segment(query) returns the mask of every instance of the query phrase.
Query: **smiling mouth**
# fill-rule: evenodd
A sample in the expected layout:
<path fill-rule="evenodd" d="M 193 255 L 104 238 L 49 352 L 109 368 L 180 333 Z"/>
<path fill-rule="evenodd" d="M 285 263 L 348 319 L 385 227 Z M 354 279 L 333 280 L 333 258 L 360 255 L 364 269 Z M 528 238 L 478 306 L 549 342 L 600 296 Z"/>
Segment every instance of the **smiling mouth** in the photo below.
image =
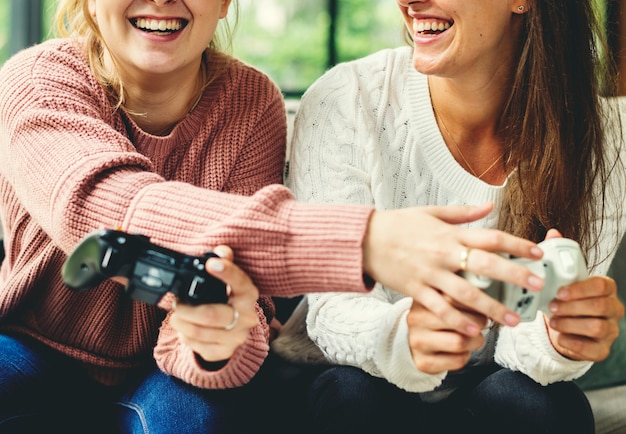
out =
<path fill-rule="evenodd" d="M 181 19 L 171 19 L 163 20 L 143 18 L 130 19 L 131 24 L 138 29 L 145 32 L 167 35 L 175 33 L 185 28 L 189 21 Z"/>
<path fill-rule="evenodd" d="M 444 32 L 451 28 L 454 23 L 453 21 L 441 21 L 435 20 L 430 22 L 428 21 L 423 21 L 415 22 L 413 26 L 415 33 L 421 36 L 436 35 Z"/>

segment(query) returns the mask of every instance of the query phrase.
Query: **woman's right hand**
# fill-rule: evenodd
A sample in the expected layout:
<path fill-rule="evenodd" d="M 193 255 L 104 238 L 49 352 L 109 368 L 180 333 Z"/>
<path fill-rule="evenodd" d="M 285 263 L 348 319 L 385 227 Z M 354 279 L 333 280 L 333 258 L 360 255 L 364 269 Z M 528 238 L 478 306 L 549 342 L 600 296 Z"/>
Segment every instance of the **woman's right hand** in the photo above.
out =
<path fill-rule="evenodd" d="M 437 374 L 447 371 L 459 370 L 465 366 L 470 359 L 472 351 L 481 348 L 484 344 L 484 338 L 482 334 L 468 336 L 451 329 L 443 320 L 419 303 L 414 301 L 406 319 L 408 326 L 408 340 L 413 362 L 419 371 L 429 374 Z M 461 312 L 470 320 L 484 328 L 488 321 L 486 317 L 467 311 Z"/>
<path fill-rule="evenodd" d="M 457 307 L 464 306 L 501 324 L 515 326 L 520 320 L 518 315 L 470 283 L 458 274 L 461 269 L 496 280 L 504 281 L 533 290 L 541 290 L 544 282 L 527 268 L 503 257 L 500 253 L 537 260 L 544 254 L 536 243 L 494 229 L 468 228 L 459 225 L 481 219 L 493 211 L 493 204 L 475 206 L 419 207 L 373 212 L 363 244 L 363 264 L 365 272 L 372 278 L 384 285 L 412 298 L 443 321 L 448 328 L 469 336 L 478 336 L 482 328 L 481 324 Z"/>

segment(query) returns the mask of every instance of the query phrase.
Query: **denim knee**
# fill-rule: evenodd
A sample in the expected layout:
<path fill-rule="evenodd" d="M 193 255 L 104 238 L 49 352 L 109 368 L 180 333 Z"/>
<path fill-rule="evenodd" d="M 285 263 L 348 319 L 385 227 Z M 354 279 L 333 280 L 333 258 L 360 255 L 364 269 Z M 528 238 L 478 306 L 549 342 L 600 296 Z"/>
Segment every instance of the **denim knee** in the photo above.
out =
<path fill-rule="evenodd" d="M 491 424 L 493 429 L 485 428 L 483 432 L 505 432 L 516 433 L 535 432 L 558 433 L 563 432 L 594 433 L 593 413 L 584 393 L 572 382 L 564 382 L 543 386 L 521 373 L 503 369 L 488 377 L 474 389 L 467 401 L 468 407 L 475 416 L 475 420 Z"/>
<path fill-rule="evenodd" d="M 178 434 L 195 434 L 200 432 L 213 433 L 226 433 L 235 432 L 232 426 L 234 421 L 232 410 L 233 404 L 230 391 L 201 390 L 156 370 L 150 374 L 133 390 L 113 405 L 119 433 L 138 434 L 142 433 L 159 434 L 170 434 L 174 432 Z"/>

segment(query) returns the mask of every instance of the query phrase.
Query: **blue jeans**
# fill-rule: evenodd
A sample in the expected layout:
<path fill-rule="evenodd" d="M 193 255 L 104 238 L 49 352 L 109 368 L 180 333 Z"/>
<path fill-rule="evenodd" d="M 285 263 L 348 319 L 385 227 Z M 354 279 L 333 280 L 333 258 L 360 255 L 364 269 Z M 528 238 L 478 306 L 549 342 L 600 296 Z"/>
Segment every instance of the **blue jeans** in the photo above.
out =
<path fill-rule="evenodd" d="M 0 334 L 0 433 L 25 433 L 48 432 L 109 434 L 120 433 L 181 434 L 213 433 L 220 434 L 253 432 L 256 419 L 254 411 L 260 408 L 257 404 L 258 395 L 256 391 L 258 380 L 242 388 L 225 390 L 207 390 L 196 388 L 163 373 L 154 365 L 136 384 L 113 388 L 105 387 L 94 382 L 85 375 L 75 361 L 59 354 L 28 338 Z"/>
<path fill-rule="evenodd" d="M 423 402 L 417 394 L 401 390 L 383 379 L 373 377 L 359 369 L 346 366 L 331 367 L 316 377 L 309 388 L 302 425 L 309 429 L 305 433 L 326 434 L 334 433 L 349 434 L 409 432 L 416 434 L 445 434 L 468 433 L 494 434 L 561 433 L 592 434 L 594 430 L 594 421 L 590 406 L 584 394 L 574 383 L 564 382 L 543 387 L 523 374 L 494 366 L 477 377 L 468 379 L 468 386 L 445 400 L 435 404 Z"/>

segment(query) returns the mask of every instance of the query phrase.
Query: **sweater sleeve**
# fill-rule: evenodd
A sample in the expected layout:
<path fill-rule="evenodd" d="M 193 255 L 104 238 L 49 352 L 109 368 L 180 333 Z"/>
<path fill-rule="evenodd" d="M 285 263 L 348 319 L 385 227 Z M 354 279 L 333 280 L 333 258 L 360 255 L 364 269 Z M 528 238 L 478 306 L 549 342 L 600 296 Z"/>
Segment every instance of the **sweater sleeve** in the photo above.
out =
<path fill-rule="evenodd" d="M 269 328 L 267 320 L 261 307 L 257 304 L 256 308 L 258 317 L 258 323 L 251 331 L 245 343 L 238 348 L 225 366 L 216 371 L 207 371 L 199 365 L 192 350 L 179 339 L 177 332 L 173 330 L 169 324 L 170 312 L 164 321 L 160 330 L 159 341 L 154 351 L 154 356 L 158 366 L 164 372 L 179 378 L 188 383 L 200 388 L 211 389 L 217 389 L 234 388 L 247 384 L 259 370 L 269 351 Z"/>
<path fill-rule="evenodd" d="M 448 372 L 432 375 L 421 372 L 414 365 L 408 343 L 408 327 L 406 318 L 412 302 L 410 298 L 404 298 L 392 303 L 382 288 L 376 287 L 370 294 L 308 294 L 309 312 L 307 318 L 307 330 L 312 341 L 321 349 L 327 360 L 333 363 L 358 367 L 374 376 L 383 378 L 400 388 L 412 392 L 423 392 L 432 391 L 441 384 Z"/>
<path fill-rule="evenodd" d="M 190 254 L 199 255 L 219 244 L 228 244 L 234 249 L 238 263 L 251 277 L 261 292 L 267 295 L 291 296 L 312 291 L 340 290 L 367 291 L 362 274 L 362 241 L 372 207 L 310 205 L 297 203 L 287 188 L 277 185 L 265 187 L 250 197 L 227 194 L 177 181 L 169 181 L 157 174 L 151 161 L 136 150 L 126 135 L 127 127 L 112 109 L 104 92 L 81 60 L 66 46 L 55 51 L 29 50 L 5 63 L 0 76 L 0 124 L 3 134 L 0 151 L 5 156 L 1 175 L 12 182 L 21 203 L 33 219 L 63 252 L 68 253 L 85 234 L 97 228 L 116 228 L 146 235 L 158 244 Z M 325 279 L 319 279 L 319 268 L 325 268 Z"/>
<path fill-rule="evenodd" d="M 502 366 L 525 374 L 540 384 L 545 385 L 560 381 L 570 381 L 578 378 L 588 371 L 594 362 L 580 361 L 574 361 L 566 358 L 557 352 L 551 344 L 547 332 L 543 312 L 538 312 L 534 321 L 520 323 L 515 327 L 502 327 L 495 350 L 495 361 Z"/>

